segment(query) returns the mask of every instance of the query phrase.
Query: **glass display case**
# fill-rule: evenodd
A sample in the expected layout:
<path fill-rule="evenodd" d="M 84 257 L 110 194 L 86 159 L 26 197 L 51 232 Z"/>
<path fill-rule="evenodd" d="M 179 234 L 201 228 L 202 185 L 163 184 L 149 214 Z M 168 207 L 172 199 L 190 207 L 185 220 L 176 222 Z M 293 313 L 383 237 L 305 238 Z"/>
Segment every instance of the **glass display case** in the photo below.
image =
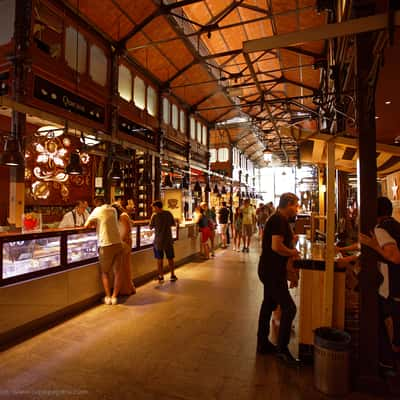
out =
<path fill-rule="evenodd" d="M 52 237 L 31 239 L 12 240 L 3 242 L 2 273 L 2 278 L 4 279 L 14 277 L 20 275 L 57 267 L 61 265 L 60 250 L 61 246 L 59 236 Z"/>
<path fill-rule="evenodd" d="M 50 230 L 34 233 L 0 233 L 0 286 L 22 281 L 46 275 L 91 263 L 96 261 L 98 257 L 98 249 L 96 233 L 93 229 L 81 229 L 76 229 Z M 154 232 L 145 222 L 143 226 L 139 224 L 132 227 L 132 252 L 151 246 L 154 240 Z M 173 238 L 178 238 L 178 229 L 173 227 Z"/>
<path fill-rule="evenodd" d="M 98 255 L 98 247 L 96 233 L 94 232 L 88 232 L 84 233 L 69 234 L 67 237 L 67 260 L 68 264 L 82 261 L 86 260 L 95 259 Z"/>

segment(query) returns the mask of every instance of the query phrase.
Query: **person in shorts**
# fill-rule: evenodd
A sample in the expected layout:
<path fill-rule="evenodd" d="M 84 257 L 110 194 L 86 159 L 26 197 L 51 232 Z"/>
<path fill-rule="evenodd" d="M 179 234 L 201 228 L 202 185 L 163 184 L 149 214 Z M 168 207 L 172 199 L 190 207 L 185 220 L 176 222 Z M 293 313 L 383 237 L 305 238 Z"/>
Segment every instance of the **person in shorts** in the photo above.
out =
<path fill-rule="evenodd" d="M 114 305 L 118 303 L 118 296 L 121 285 L 121 274 L 120 274 L 123 249 L 119 231 L 118 219 L 116 210 L 110 205 L 106 204 L 103 197 L 97 197 L 94 202 L 96 207 L 89 216 L 85 223 L 84 227 L 89 227 L 96 226 L 96 232 L 98 241 L 99 255 L 99 261 L 102 281 L 105 293 L 104 303 L 108 305 Z M 113 270 L 115 278 L 113 291 L 111 295 L 111 281 L 110 274 Z"/>
<path fill-rule="evenodd" d="M 154 255 L 157 260 L 158 274 L 158 279 L 159 283 L 164 283 L 163 261 L 164 253 L 167 259 L 170 272 L 170 281 L 173 282 L 177 280 L 177 278 L 174 272 L 174 253 L 173 240 L 171 228 L 176 225 L 173 215 L 168 211 L 163 209 L 163 205 L 161 201 L 156 201 L 152 204 L 153 210 L 153 214 L 150 223 L 150 228 L 155 229 L 155 234 L 153 246 Z"/>

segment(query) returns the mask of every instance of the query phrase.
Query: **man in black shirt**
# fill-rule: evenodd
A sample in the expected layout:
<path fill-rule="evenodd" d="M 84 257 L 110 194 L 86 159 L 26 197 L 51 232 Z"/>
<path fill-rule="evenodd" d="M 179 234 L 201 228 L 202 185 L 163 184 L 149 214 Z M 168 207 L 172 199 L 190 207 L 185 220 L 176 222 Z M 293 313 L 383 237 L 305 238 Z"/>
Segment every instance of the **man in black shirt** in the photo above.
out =
<path fill-rule="evenodd" d="M 222 245 L 222 249 L 227 247 L 227 234 L 229 219 L 229 209 L 228 209 L 225 201 L 222 202 L 222 206 L 220 209 L 218 213 L 218 221 L 220 229 Z"/>
<path fill-rule="evenodd" d="M 290 339 L 291 325 L 296 313 L 296 307 L 288 289 L 286 268 L 289 257 L 298 257 L 298 251 L 294 248 L 293 233 L 290 227 L 288 220 L 297 214 L 298 202 L 298 197 L 292 193 L 283 193 L 280 198 L 279 207 L 277 212 L 269 218 L 265 225 L 262 246 L 262 252 L 259 263 L 258 272 L 259 277 L 264 286 L 264 296 L 260 311 L 258 333 L 257 352 L 261 354 L 272 353 L 276 353 L 278 357 L 285 361 L 292 363 L 298 362 L 291 354 L 287 347 Z M 272 313 L 280 304 L 281 312 L 281 318 L 277 348 L 269 340 L 270 321 Z"/>

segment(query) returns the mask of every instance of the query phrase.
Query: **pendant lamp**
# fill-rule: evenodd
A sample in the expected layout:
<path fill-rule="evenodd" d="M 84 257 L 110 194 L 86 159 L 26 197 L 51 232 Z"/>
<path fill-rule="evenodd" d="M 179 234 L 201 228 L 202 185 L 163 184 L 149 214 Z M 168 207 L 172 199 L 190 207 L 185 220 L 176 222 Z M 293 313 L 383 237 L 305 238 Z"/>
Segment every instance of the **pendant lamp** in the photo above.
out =
<path fill-rule="evenodd" d="M 122 179 L 122 172 L 120 168 L 120 165 L 118 161 L 114 161 L 113 164 L 110 176 L 113 179 L 118 180 Z"/>
<path fill-rule="evenodd" d="M 22 166 L 24 163 L 24 156 L 21 150 L 21 146 L 19 140 L 13 135 L 8 136 L 5 140 L 3 152 L 0 153 L 0 165 L 11 166 Z"/>
<path fill-rule="evenodd" d="M 82 173 L 82 167 L 80 162 L 80 158 L 78 153 L 74 152 L 75 153 L 71 153 L 69 163 L 65 169 L 65 173 L 69 175 L 81 175 Z"/>

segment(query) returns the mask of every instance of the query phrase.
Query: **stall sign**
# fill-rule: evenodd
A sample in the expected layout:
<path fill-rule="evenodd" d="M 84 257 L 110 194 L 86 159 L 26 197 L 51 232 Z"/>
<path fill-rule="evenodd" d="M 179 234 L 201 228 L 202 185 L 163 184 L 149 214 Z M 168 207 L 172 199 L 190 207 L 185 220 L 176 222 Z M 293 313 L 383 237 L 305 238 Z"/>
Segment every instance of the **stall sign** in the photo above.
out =
<path fill-rule="evenodd" d="M 187 155 L 187 148 L 172 141 L 165 138 L 163 144 L 163 148 L 174 153 L 182 156 L 182 155 L 186 157 Z"/>
<path fill-rule="evenodd" d="M 156 144 L 156 136 L 154 132 L 135 123 L 119 115 L 119 130 L 131 136 L 152 144 Z"/>
<path fill-rule="evenodd" d="M 34 86 L 34 96 L 43 101 L 79 115 L 96 122 L 100 123 L 104 123 L 105 117 L 105 109 L 102 107 L 75 94 L 40 77 L 36 76 Z"/>

